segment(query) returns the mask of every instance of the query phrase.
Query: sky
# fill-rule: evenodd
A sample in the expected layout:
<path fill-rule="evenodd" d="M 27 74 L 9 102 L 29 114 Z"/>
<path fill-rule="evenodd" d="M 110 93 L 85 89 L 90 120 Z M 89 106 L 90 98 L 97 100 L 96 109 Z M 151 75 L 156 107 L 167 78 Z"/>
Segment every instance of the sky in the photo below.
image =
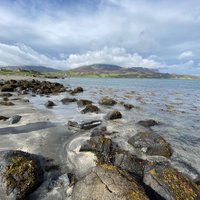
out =
<path fill-rule="evenodd" d="M 102 63 L 115 64 L 124 67 L 142 67 L 159 69 L 161 72 L 200 75 L 200 0 L 95 0 L 0 0 L 0 66 L 27 65 L 47 66 L 65 70 L 85 65 L 97 63 Z"/>

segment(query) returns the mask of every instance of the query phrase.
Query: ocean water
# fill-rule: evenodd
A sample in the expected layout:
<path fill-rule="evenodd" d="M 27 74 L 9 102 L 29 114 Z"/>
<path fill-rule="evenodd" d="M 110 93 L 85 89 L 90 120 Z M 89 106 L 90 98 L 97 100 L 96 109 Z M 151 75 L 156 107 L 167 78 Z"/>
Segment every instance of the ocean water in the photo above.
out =
<path fill-rule="evenodd" d="M 200 87 L 200 81 L 186 80 L 138 79 L 121 79 L 72 78 L 68 78 L 64 79 L 54 80 L 73 88 L 77 86 L 81 86 L 84 88 L 84 92 L 73 96 L 78 99 L 88 99 L 93 101 L 95 105 L 99 106 L 102 112 L 98 114 L 81 114 L 80 112 L 82 108 L 77 107 L 77 103 L 71 103 L 67 105 L 63 105 L 60 101 L 63 97 L 70 97 L 69 93 L 64 93 L 58 96 L 32 98 L 31 101 L 34 105 L 40 108 L 45 108 L 44 103 L 49 99 L 53 100 L 57 105 L 52 110 L 57 117 L 56 119 L 61 123 L 65 123 L 69 120 L 79 121 L 93 119 L 103 119 L 107 112 L 111 110 L 116 109 L 122 113 L 123 117 L 122 119 L 109 122 L 104 120 L 104 123 L 110 131 L 117 131 L 118 133 L 111 138 L 123 148 L 128 149 L 132 148 L 127 142 L 129 138 L 138 132 L 145 129 L 136 124 L 139 120 L 154 119 L 162 123 L 161 125 L 153 127 L 153 131 L 163 136 L 171 145 L 173 150 L 173 154 L 171 158 L 172 165 L 191 177 L 193 179 L 198 179 L 200 172 Z M 118 102 L 124 102 L 133 104 L 136 107 L 131 110 L 127 110 L 119 103 L 113 107 L 105 107 L 98 105 L 98 100 L 104 96 L 108 96 L 114 99 Z M 73 148 L 77 148 L 79 142 L 89 137 L 90 131 L 84 131 L 71 141 L 67 141 L 66 153 L 73 152 Z"/>

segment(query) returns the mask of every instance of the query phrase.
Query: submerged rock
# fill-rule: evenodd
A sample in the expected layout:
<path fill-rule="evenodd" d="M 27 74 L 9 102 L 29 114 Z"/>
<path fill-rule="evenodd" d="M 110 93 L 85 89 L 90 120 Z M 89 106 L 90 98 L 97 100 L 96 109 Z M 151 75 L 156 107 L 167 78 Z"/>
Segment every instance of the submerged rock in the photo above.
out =
<path fill-rule="evenodd" d="M 130 177 L 126 176 L 122 171 L 113 166 L 104 164 L 96 167 L 92 170 L 92 172 L 82 179 L 75 184 L 72 194 L 72 200 L 111 200 L 147 200 L 149 199 L 146 195 L 144 191 L 141 186 L 139 186 L 135 180 Z"/>
<path fill-rule="evenodd" d="M 57 105 L 52 101 L 48 100 L 47 104 L 46 102 L 45 105 L 47 108 L 50 108 Z"/>
<path fill-rule="evenodd" d="M 77 105 L 80 107 L 86 106 L 86 105 L 94 103 L 92 101 L 84 99 L 81 99 L 77 101 Z"/>
<path fill-rule="evenodd" d="M 129 139 L 128 142 L 133 146 L 138 149 L 142 152 L 152 156 L 163 156 L 167 158 L 169 158 L 172 154 L 172 150 L 170 144 L 166 142 L 166 140 L 161 136 L 157 134 L 150 132 L 141 132 L 139 133 L 138 133 Z"/>
<path fill-rule="evenodd" d="M 21 120 L 22 116 L 18 115 L 13 115 L 15 116 L 12 116 L 10 120 L 10 124 L 15 124 L 19 122 Z"/>
<path fill-rule="evenodd" d="M 175 169 L 169 166 L 170 165 L 156 164 L 158 165 L 154 165 L 146 167 L 144 177 L 144 183 L 150 187 L 156 192 L 163 198 L 167 200 L 193 200 L 200 199 L 200 190 L 197 185 L 192 182 L 191 180 Z"/>
<path fill-rule="evenodd" d="M 96 106 L 91 104 L 87 104 L 89 105 L 85 105 L 87 106 L 82 110 L 81 111 L 82 114 L 85 114 L 89 112 L 96 113 L 97 113 L 101 110 Z"/>
<path fill-rule="evenodd" d="M 114 131 L 111 131 L 113 132 L 107 131 L 107 128 L 103 126 L 104 127 L 98 127 L 92 130 L 91 135 L 91 137 L 93 137 L 105 135 L 112 135 L 118 132 Z"/>
<path fill-rule="evenodd" d="M 142 120 L 138 122 L 139 125 L 149 128 L 147 127 L 151 127 L 157 125 L 161 125 L 159 124 L 161 123 L 154 120 L 151 119 L 147 120 Z"/>
<path fill-rule="evenodd" d="M 40 164 L 40 162 L 36 155 L 35 155 L 20 151 L 15 151 L 9 150 L 11 151 L 4 151 L 0 152 L 0 167 L 1 165 L 0 174 L 0 195 L 4 194 L 5 195 L 5 199 L 9 199 L 16 200 L 26 199 L 27 195 L 37 188 L 42 182 L 43 180 L 43 170 Z"/>
<path fill-rule="evenodd" d="M 82 129 L 90 129 L 95 127 L 101 125 L 102 121 L 100 120 L 91 120 L 93 121 L 88 121 L 79 123 L 74 121 L 68 121 L 68 126 L 77 128 Z"/>
<path fill-rule="evenodd" d="M 113 106 L 114 105 L 117 103 L 115 100 L 107 97 L 104 97 L 100 99 L 98 103 L 101 105 Z"/>
<path fill-rule="evenodd" d="M 131 110 L 134 106 L 131 104 L 126 103 L 122 105 L 124 105 L 124 106 L 127 110 Z"/>
<path fill-rule="evenodd" d="M 67 104 L 72 102 L 76 102 L 78 100 L 75 98 L 66 98 L 68 97 L 64 98 L 60 101 L 64 104 Z"/>
<path fill-rule="evenodd" d="M 122 118 L 122 115 L 119 111 L 115 110 L 114 111 L 110 111 L 105 117 L 105 119 L 110 120 L 118 119 Z"/>

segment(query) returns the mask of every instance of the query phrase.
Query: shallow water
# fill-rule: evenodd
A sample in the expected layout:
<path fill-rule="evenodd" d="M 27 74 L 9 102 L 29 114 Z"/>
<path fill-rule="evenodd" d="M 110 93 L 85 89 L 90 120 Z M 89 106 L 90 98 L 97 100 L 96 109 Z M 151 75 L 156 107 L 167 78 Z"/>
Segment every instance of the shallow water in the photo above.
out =
<path fill-rule="evenodd" d="M 58 96 L 44 97 L 34 97 L 30 100 L 36 107 L 45 108 L 44 103 L 49 99 L 53 100 L 57 105 L 51 110 L 56 114 L 57 118 L 56 120 L 64 124 L 69 120 L 79 121 L 89 119 L 103 119 L 106 113 L 112 109 L 117 109 L 121 111 L 123 115 L 123 119 L 118 120 L 111 122 L 104 122 L 108 129 L 120 132 L 112 137 L 116 141 L 124 148 L 128 149 L 132 148 L 127 143 L 128 139 L 143 128 L 136 124 L 139 120 L 152 119 L 162 122 L 162 125 L 153 127 L 154 131 L 162 135 L 172 146 L 174 152 L 171 161 L 174 166 L 185 173 L 190 175 L 193 179 L 197 178 L 200 173 L 200 88 L 200 81 L 184 80 L 172 80 L 150 79 L 106 79 L 84 78 L 69 78 L 67 79 L 55 80 L 61 83 L 72 86 L 72 87 L 81 86 L 84 88 L 84 92 L 73 96 L 78 99 L 82 98 L 91 100 L 101 108 L 101 114 L 79 114 L 82 108 L 78 108 L 76 103 L 69 103 L 68 105 L 64 105 L 59 101 L 64 97 L 71 95 L 64 93 Z M 71 141 L 67 141 L 66 149 L 66 153 L 70 154 L 69 158 L 73 158 L 70 164 L 79 165 L 81 162 L 81 155 L 77 156 L 78 148 L 78 141 L 87 139 L 89 135 L 89 131 L 86 131 L 78 135 Z M 99 106 L 98 101 L 102 96 L 108 96 L 113 98 L 119 102 L 122 101 L 133 104 L 138 107 L 129 111 L 124 109 L 122 105 L 118 104 L 112 108 Z"/>

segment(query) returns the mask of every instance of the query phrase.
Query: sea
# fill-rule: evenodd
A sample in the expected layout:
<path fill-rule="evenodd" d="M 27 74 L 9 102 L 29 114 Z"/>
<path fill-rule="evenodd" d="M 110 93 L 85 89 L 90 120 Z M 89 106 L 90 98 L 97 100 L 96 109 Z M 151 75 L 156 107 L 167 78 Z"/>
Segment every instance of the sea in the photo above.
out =
<path fill-rule="evenodd" d="M 65 97 L 73 97 L 68 93 L 64 93 L 58 96 L 42 97 L 34 97 L 30 100 L 37 108 L 45 109 L 44 103 L 48 100 L 53 100 L 57 106 L 50 110 L 56 115 L 56 120 L 66 125 L 69 120 L 74 121 L 82 121 L 94 119 L 100 119 L 104 121 L 104 117 L 109 111 L 114 109 L 119 110 L 122 114 L 122 119 L 112 121 L 104 123 L 108 130 L 118 132 L 112 139 L 124 148 L 128 150 L 129 146 L 127 143 L 128 139 L 140 131 L 144 129 L 137 124 L 138 121 L 143 120 L 153 119 L 161 123 L 161 125 L 152 127 L 152 131 L 162 136 L 170 143 L 173 150 L 173 154 L 170 160 L 171 164 L 178 169 L 189 176 L 194 180 L 198 180 L 200 172 L 200 80 L 182 80 L 160 79 L 150 79 L 98 78 L 66 78 L 64 79 L 57 79 L 52 81 L 61 83 L 68 87 L 74 88 L 78 86 L 83 87 L 84 92 L 72 96 L 78 99 L 87 99 L 93 101 L 94 105 L 100 106 L 101 112 L 98 114 L 91 113 L 85 114 L 81 114 L 80 112 L 82 108 L 78 107 L 76 103 L 71 103 L 67 105 L 63 105 L 60 100 Z M 116 100 L 118 104 L 112 107 L 103 107 L 98 104 L 99 98 L 107 96 Z M 126 110 L 122 104 L 123 102 L 133 104 L 134 108 L 130 110 Z M 87 134 L 89 135 L 89 130 Z"/>

